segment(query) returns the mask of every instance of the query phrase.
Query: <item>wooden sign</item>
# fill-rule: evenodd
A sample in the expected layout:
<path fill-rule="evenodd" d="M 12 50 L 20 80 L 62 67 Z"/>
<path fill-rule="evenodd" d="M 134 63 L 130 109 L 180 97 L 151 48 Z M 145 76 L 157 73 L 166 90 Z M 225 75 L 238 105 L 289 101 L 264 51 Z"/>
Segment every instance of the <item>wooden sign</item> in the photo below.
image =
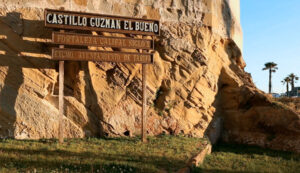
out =
<path fill-rule="evenodd" d="M 71 29 L 86 30 L 99 31 L 119 33 L 124 33 L 146 35 L 160 35 L 160 24 L 158 20 L 141 19 L 137 18 L 126 17 L 107 15 L 103 15 L 90 13 L 86 13 L 70 11 L 63 11 L 59 10 L 45 9 L 45 26 L 50 28 Z"/>
<path fill-rule="evenodd" d="M 134 53 L 128 52 L 100 51 L 96 51 L 77 49 L 69 49 L 53 48 L 52 51 L 52 59 L 55 60 L 66 61 L 64 60 L 83 61 L 96 61 L 109 62 L 136 63 L 140 63 L 145 64 L 154 62 L 153 61 L 153 54 L 149 53 Z"/>
<path fill-rule="evenodd" d="M 52 48 L 52 60 L 59 60 L 59 127 L 58 134 L 60 144 L 64 141 L 63 129 L 64 97 L 64 60 L 81 61 L 97 61 L 108 62 L 131 63 L 142 63 L 142 89 L 143 93 L 141 122 L 142 126 L 141 133 L 142 141 L 146 143 L 146 123 L 147 125 L 146 116 L 146 70 L 146 65 L 153 62 L 153 53 L 138 53 L 114 51 L 95 51 L 84 48 L 83 49 L 65 48 L 65 45 L 74 46 L 86 46 L 106 47 L 121 48 L 138 49 L 142 52 L 141 49 L 154 50 L 154 41 L 147 39 L 139 39 L 119 37 L 114 37 L 98 36 L 79 33 L 65 33 L 65 29 L 76 30 L 85 30 L 106 32 L 132 34 L 154 36 L 160 35 L 160 24 L 158 20 L 153 20 L 116 16 L 87 13 L 69 11 L 45 9 L 45 27 L 60 29 L 60 32 L 52 32 L 52 44 L 59 44 L 59 48 Z"/>
<path fill-rule="evenodd" d="M 54 44 L 69 45 L 91 46 L 106 47 L 126 48 L 137 49 L 152 49 L 152 51 L 154 47 L 154 43 L 153 40 L 141 39 L 126 38 L 116 37 L 98 36 L 85 34 L 83 34 L 65 33 L 57 32 L 53 32 L 52 35 L 52 41 Z"/>

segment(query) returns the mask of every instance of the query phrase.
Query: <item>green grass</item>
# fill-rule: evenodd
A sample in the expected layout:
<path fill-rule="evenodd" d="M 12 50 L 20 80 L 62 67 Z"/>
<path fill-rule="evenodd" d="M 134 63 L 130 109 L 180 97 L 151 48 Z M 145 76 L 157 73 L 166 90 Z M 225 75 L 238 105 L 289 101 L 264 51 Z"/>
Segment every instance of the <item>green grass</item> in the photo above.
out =
<path fill-rule="evenodd" d="M 89 139 L 72 139 L 66 140 L 64 144 L 60 145 L 54 140 L 41 140 L 37 141 L 29 140 L 16 140 L 10 139 L 0 140 L 0 172 L 39 172 L 107 172 L 111 173 L 118 172 L 158 172 L 162 171 L 173 172 L 183 167 L 193 155 L 201 151 L 205 139 L 182 137 L 161 136 L 159 137 L 149 137 L 146 144 L 141 142 L 139 138 L 115 138 L 97 139 L 93 138 Z"/>
<path fill-rule="evenodd" d="M 213 147 L 213 153 L 205 158 L 204 163 L 200 166 L 194 169 L 192 173 L 198 173 L 202 172 L 206 173 L 219 172 L 224 172 L 230 173 L 234 172 L 255 173 L 263 172 L 282 173 L 284 172 L 289 173 L 300 173 L 300 155 L 288 152 L 275 151 L 252 146 L 236 145 L 224 144 L 220 144 Z"/>

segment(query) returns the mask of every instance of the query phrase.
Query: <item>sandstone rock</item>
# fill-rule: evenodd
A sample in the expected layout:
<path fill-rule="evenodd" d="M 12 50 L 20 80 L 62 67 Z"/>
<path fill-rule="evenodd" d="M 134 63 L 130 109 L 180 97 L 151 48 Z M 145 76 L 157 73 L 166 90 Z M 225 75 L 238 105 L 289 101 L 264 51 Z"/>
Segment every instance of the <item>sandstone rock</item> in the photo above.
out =
<path fill-rule="evenodd" d="M 223 138 L 243 143 L 254 144 L 280 149 L 299 151 L 297 140 L 290 140 L 299 134 L 299 115 L 280 106 L 276 106 L 260 91 L 256 89 L 251 80 L 251 76 L 244 71 L 245 63 L 242 58 L 242 33 L 240 25 L 239 8 L 239 0 L 190 0 L 186 1 L 176 0 L 157 1 L 153 0 L 142 1 L 138 0 L 74 0 L 70 1 L 58 0 L 47 0 L 43 1 L 31 0 L 0 0 L 0 133 L 0 137 L 13 137 L 23 139 L 53 138 L 57 136 L 58 102 L 57 95 L 58 83 L 57 62 L 48 60 L 50 52 L 51 30 L 44 27 L 43 16 L 44 8 L 63 8 L 67 10 L 150 18 L 161 20 L 161 35 L 155 39 L 155 56 L 153 65 L 148 65 L 147 95 L 148 95 L 147 131 L 148 135 L 157 135 L 162 133 L 173 134 L 181 134 L 200 137 L 207 135 L 215 143 L 222 130 L 222 122 L 224 121 L 224 133 Z M 65 131 L 66 137 L 79 137 L 109 135 L 114 136 L 132 136 L 140 134 L 141 126 L 141 64 L 129 64 L 94 62 L 65 62 Z M 114 34 L 95 32 L 90 32 L 95 35 L 127 37 L 123 34 Z M 88 47 L 93 50 L 113 50 L 109 48 Z M 284 140 L 288 146 L 282 146 Z M 272 137 L 271 142 L 267 140 Z"/>
<path fill-rule="evenodd" d="M 230 142 L 236 142 L 245 144 L 256 145 L 269 148 L 290 151 L 300 152 L 299 148 L 300 144 L 300 115 L 290 108 L 273 100 L 265 94 L 255 88 L 255 86 L 251 83 L 244 80 L 247 79 L 248 74 L 241 71 L 236 71 L 236 75 L 240 76 L 243 81 L 244 85 L 239 86 L 233 78 L 229 79 L 230 74 L 223 70 L 220 80 L 221 86 L 223 85 L 222 89 L 220 90 L 222 110 L 223 110 L 224 126 L 223 140 Z M 245 75 L 244 77 L 239 75 Z"/>
<path fill-rule="evenodd" d="M 300 114 L 300 98 L 273 98 L 274 101 L 280 103 L 284 104 L 282 105 L 285 106 L 283 105 L 290 107 L 294 110 Z"/>

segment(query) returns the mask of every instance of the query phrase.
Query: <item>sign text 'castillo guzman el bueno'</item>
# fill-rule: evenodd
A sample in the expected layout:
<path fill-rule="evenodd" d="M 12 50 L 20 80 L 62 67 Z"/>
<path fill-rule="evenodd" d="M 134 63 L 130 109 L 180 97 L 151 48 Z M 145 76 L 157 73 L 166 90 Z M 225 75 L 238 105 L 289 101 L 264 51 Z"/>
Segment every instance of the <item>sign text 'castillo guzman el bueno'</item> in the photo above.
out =
<path fill-rule="evenodd" d="M 135 18 L 114 16 L 94 14 L 90 13 L 85 13 L 68 11 L 64 11 L 45 9 L 45 23 L 46 27 L 72 29 L 91 30 L 122 33 L 142 34 L 147 35 L 159 35 L 159 20 L 139 19 Z"/>

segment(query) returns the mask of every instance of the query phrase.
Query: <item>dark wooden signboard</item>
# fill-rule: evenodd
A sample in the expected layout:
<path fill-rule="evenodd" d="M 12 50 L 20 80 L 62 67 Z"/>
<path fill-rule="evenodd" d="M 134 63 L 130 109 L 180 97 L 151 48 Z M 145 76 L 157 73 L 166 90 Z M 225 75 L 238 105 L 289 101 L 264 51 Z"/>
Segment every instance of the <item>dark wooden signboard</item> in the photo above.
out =
<path fill-rule="evenodd" d="M 86 13 L 70 11 L 63 11 L 59 10 L 45 9 L 45 26 L 50 28 L 73 29 L 99 31 L 118 33 L 124 33 L 146 35 L 156 35 L 156 36 L 160 34 L 160 30 L 159 21 L 157 20 L 142 19 L 136 18 L 116 16 L 95 14 L 91 13 Z"/>
<path fill-rule="evenodd" d="M 139 39 L 127 38 L 117 37 L 99 36 L 84 34 L 69 33 L 53 32 L 52 35 L 52 42 L 56 44 L 69 45 L 78 45 L 82 46 L 83 45 L 88 46 L 109 47 L 126 48 L 137 49 L 146 49 L 151 50 L 154 48 L 154 44 L 153 40 Z"/>
<path fill-rule="evenodd" d="M 52 59 L 55 60 L 65 61 L 66 60 L 87 61 L 96 61 L 109 62 L 130 63 L 139 63 L 143 64 L 148 63 L 152 63 L 153 61 L 153 54 L 149 53 L 138 53 L 124 52 L 104 51 L 94 51 L 90 50 L 74 49 L 66 49 L 54 48 L 52 52 Z"/>
<path fill-rule="evenodd" d="M 81 61 L 98 61 L 107 62 L 130 63 L 142 63 L 142 86 L 143 92 L 141 124 L 142 124 L 142 141 L 146 143 L 146 64 L 153 63 L 153 53 L 141 53 L 143 49 L 149 51 L 154 49 L 154 41 L 147 39 L 139 39 L 123 37 L 113 37 L 74 33 L 65 33 L 64 29 L 73 30 L 85 30 L 138 35 L 156 36 L 160 34 L 160 24 L 158 20 L 140 19 L 136 18 L 116 16 L 87 13 L 59 10 L 45 9 L 45 27 L 60 29 L 60 32 L 52 32 L 52 44 L 59 44 L 59 48 L 52 48 L 52 60 L 59 60 L 59 135 L 59 142 L 63 143 L 63 119 L 64 101 L 63 97 L 64 75 L 64 60 Z M 72 46 L 82 46 L 86 47 L 90 46 L 135 49 L 139 52 L 107 51 L 95 51 L 87 49 L 69 48 L 65 48 L 65 45 Z"/>

